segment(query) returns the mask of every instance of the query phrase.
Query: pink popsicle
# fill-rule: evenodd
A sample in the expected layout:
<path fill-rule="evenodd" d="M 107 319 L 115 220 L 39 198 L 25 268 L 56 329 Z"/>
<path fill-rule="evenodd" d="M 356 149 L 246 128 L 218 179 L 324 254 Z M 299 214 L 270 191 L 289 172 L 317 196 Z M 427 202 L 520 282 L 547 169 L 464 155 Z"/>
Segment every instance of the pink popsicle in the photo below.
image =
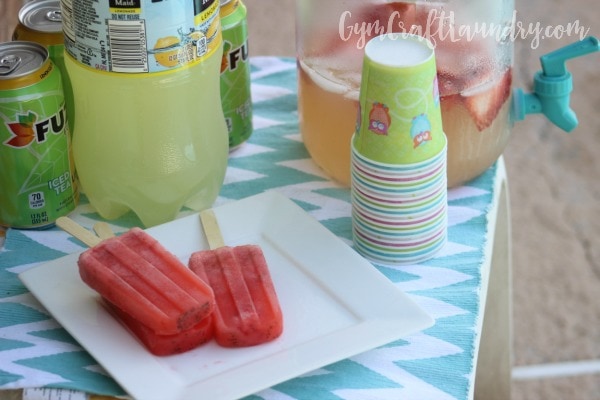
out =
<path fill-rule="evenodd" d="M 159 356 L 163 356 L 181 353 L 191 350 L 212 339 L 213 335 L 213 331 L 212 314 L 202 320 L 197 324 L 188 329 L 172 335 L 161 335 L 157 334 L 105 299 L 103 299 L 104 305 L 128 330 L 132 332 L 147 349 L 152 353 Z"/>
<path fill-rule="evenodd" d="M 196 252 L 190 257 L 189 268 L 210 285 L 215 295 L 216 307 L 213 314 L 214 320 L 215 338 L 218 344 L 225 347 L 240 347 L 257 345 L 274 339 L 281 335 L 283 328 L 283 316 L 269 270 L 261 248 L 257 244 L 232 247 L 222 247 L 212 250 L 205 250 Z"/>
<path fill-rule="evenodd" d="M 210 287 L 200 279 L 157 241 L 141 229 L 134 228 L 118 237 L 108 239 L 82 253 L 78 261 L 80 275 L 83 281 L 108 301 L 159 335 L 175 334 L 196 325 L 210 314 L 214 308 L 214 296 Z"/>

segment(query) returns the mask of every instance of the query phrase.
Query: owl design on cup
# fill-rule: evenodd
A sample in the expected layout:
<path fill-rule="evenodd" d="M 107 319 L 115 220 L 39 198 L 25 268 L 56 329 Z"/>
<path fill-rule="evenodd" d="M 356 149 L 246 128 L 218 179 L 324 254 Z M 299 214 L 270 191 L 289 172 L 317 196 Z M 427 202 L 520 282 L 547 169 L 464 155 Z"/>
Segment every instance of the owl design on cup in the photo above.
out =
<path fill-rule="evenodd" d="M 413 148 L 415 149 L 425 143 L 432 140 L 431 129 L 431 125 L 429 120 L 425 114 L 420 114 L 412 119 L 412 123 L 410 133 L 411 137 L 413 141 Z"/>
<path fill-rule="evenodd" d="M 372 106 L 371 110 L 369 114 L 369 130 L 377 134 L 384 135 L 388 136 L 388 130 L 391 124 L 391 118 L 389 112 L 389 108 L 384 104 L 378 102 L 374 102 Z"/>

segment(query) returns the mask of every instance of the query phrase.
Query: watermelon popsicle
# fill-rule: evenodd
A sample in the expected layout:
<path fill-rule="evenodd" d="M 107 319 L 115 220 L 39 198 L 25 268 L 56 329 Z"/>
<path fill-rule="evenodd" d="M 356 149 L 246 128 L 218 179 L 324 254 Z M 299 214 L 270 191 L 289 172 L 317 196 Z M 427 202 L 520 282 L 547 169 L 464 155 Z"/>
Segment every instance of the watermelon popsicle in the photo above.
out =
<path fill-rule="evenodd" d="M 159 335 L 172 335 L 192 327 L 211 314 L 214 308 L 214 295 L 209 287 L 157 241 L 144 231 L 135 227 L 118 237 L 112 237 L 112 233 L 106 233 L 102 239 L 94 235 L 68 218 L 62 217 L 56 221 L 57 225 L 81 240 L 91 248 L 81 254 L 78 261 L 80 275 L 83 281 L 109 302 Z"/>
<path fill-rule="evenodd" d="M 193 349 L 213 338 L 212 309 L 214 305 L 214 298 L 210 289 L 181 263 L 177 260 L 153 238 L 145 232 L 138 228 L 134 228 L 117 239 L 107 223 L 101 222 L 96 223 L 93 228 L 97 236 L 68 218 L 62 216 L 57 222 L 58 226 L 70 233 L 92 248 L 83 253 L 84 260 L 88 257 L 98 257 L 98 253 L 114 246 L 113 242 L 119 242 L 135 252 L 135 257 L 146 261 L 162 270 L 166 267 L 162 264 L 170 264 L 173 269 L 185 269 L 192 282 L 199 283 L 202 290 L 208 295 L 210 314 L 193 325 L 174 334 L 166 334 L 158 333 L 142 323 L 120 307 L 112 303 L 102 294 L 102 305 L 133 334 L 151 353 L 161 356 L 181 353 Z M 116 257 L 114 253 L 103 258 L 107 268 L 123 261 L 123 258 L 114 263 L 109 257 Z M 83 261 L 79 267 L 85 271 L 87 261 Z M 164 275 L 172 278 L 174 274 L 167 271 Z M 92 262 L 88 260 L 89 264 L 94 264 L 97 260 Z M 117 253 L 122 257 L 124 253 Z"/>
<path fill-rule="evenodd" d="M 165 335 L 178 333 L 195 325 L 211 313 L 214 307 L 214 297 L 211 289 L 180 262 L 174 255 L 169 252 L 156 240 L 139 228 L 133 228 L 121 236 L 106 240 L 82 253 L 78 261 L 80 275 L 83 281 L 110 302 L 156 333 Z"/>
<path fill-rule="evenodd" d="M 157 334 L 105 299 L 103 297 L 103 302 L 106 309 L 112 314 L 132 333 L 136 336 L 143 345 L 153 354 L 159 356 L 164 356 L 182 353 L 195 348 L 207 342 L 213 338 L 213 329 L 212 316 L 208 316 L 195 325 L 188 329 L 172 335 L 161 335 Z"/>
<path fill-rule="evenodd" d="M 209 209 L 201 213 L 202 222 L 208 238 L 210 250 L 204 250 L 193 253 L 190 258 L 189 265 L 190 269 L 211 286 L 215 295 L 216 306 L 213 314 L 215 339 L 219 345 L 226 347 L 240 347 L 256 345 L 270 341 L 280 336 L 283 330 L 283 317 L 279 302 L 262 249 L 257 245 L 247 245 L 231 247 L 224 245 L 214 213 Z"/>

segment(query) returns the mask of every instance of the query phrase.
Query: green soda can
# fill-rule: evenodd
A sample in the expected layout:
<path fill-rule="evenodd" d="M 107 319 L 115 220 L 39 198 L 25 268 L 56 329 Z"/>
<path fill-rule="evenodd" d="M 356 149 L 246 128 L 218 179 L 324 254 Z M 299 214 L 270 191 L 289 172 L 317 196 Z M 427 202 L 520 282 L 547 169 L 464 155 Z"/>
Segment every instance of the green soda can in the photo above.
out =
<path fill-rule="evenodd" d="M 20 20 L 13 33 L 12 39 L 18 41 L 29 41 L 38 43 L 44 45 L 48 50 L 50 59 L 60 71 L 62 75 L 63 89 L 65 99 L 69 129 L 72 135 L 74 124 L 74 105 L 71 82 L 65 68 L 64 57 L 64 43 L 62 27 L 62 16 L 59 0 L 35 0 L 37 1 L 25 3 L 19 11 L 18 18 Z"/>
<path fill-rule="evenodd" d="M 58 217 L 66 215 L 76 207 L 78 200 L 78 192 L 74 177 L 74 168 L 71 153 L 69 128 L 67 122 L 61 74 L 49 58 L 48 50 L 38 43 L 22 41 L 0 43 L 0 130 L 0 225 L 25 229 L 36 229 L 52 226 Z"/>
<path fill-rule="evenodd" d="M 224 46 L 221 67 L 221 99 L 223 110 L 229 133 L 229 145 L 230 151 L 235 149 L 245 142 L 251 136 L 253 128 L 252 123 L 252 106 L 250 80 L 250 69 L 248 49 L 247 11 L 245 5 L 239 0 L 221 0 L 221 6 L 220 13 Z"/>

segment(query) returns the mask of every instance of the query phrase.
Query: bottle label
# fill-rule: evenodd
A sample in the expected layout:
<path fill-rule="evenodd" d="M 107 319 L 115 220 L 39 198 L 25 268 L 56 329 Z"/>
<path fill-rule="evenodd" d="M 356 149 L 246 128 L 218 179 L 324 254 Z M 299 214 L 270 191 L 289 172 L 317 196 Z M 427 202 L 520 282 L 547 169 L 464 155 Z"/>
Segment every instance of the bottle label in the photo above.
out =
<path fill-rule="evenodd" d="M 214 53 L 222 42 L 219 14 L 219 0 L 112 0 L 104 1 L 82 0 L 61 0 L 61 6 L 66 50 L 78 62 L 95 70 L 118 73 L 152 73 L 172 70 L 200 62 Z"/>

